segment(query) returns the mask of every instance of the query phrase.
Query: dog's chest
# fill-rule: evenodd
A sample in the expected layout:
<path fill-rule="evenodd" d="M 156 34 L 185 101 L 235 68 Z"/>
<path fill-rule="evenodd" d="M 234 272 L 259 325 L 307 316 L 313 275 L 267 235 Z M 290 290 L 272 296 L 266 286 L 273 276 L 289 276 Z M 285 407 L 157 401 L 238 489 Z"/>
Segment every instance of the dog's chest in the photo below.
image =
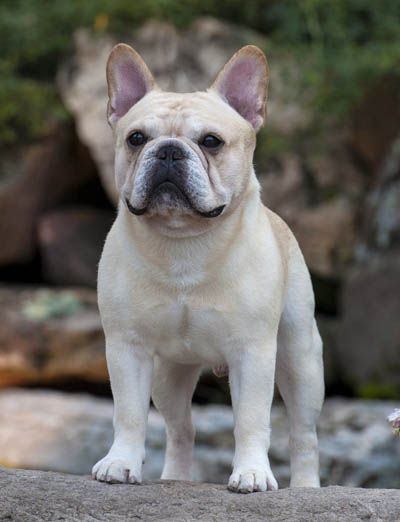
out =
<path fill-rule="evenodd" d="M 197 305 L 189 300 L 182 297 L 168 303 L 161 303 L 151 307 L 146 314 L 146 320 L 138 316 L 135 321 L 135 329 L 142 345 L 149 349 L 152 353 L 164 358 L 184 363 L 199 363 L 215 365 L 224 362 L 226 358 L 226 353 L 230 340 L 234 334 L 232 324 L 228 321 L 225 313 L 215 307 L 204 307 Z"/>

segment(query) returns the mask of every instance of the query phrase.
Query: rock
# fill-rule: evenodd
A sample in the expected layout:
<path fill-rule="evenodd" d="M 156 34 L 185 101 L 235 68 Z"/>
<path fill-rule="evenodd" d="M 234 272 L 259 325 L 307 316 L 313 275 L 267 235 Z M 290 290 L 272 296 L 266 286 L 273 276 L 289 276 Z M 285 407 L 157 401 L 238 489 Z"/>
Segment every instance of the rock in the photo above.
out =
<path fill-rule="evenodd" d="M 377 174 L 375 182 L 368 193 L 363 211 L 363 223 L 358 251 L 358 259 L 361 263 L 385 254 L 390 253 L 400 254 L 400 135 L 394 142 L 390 150 Z"/>
<path fill-rule="evenodd" d="M 393 74 L 387 74 L 382 77 L 367 93 L 363 99 L 354 110 L 351 139 L 352 146 L 371 171 L 374 173 L 389 152 L 391 146 L 399 133 L 400 108 L 399 97 L 400 82 L 398 76 Z"/>
<path fill-rule="evenodd" d="M 398 487 L 398 464 L 400 457 L 400 447 L 399 440 L 393 436 L 391 427 L 387 420 L 387 415 L 391 413 L 396 406 L 395 402 L 386 401 L 337 398 L 326 400 L 318 426 L 320 452 L 321 480 L 323 484 L 338 484 L 346 486 L 358 486 L 371 488 L 378 487 L 385 487 L 394 488 Z"/>
<path fill-rule="evenodd" d="M 212 521 L 223 520 L 229 522 L 239 521 L 300 522 L 319 521 L 324 522 L 372 520 L 390 522 L 397 522 L 400 509 L 400 496 L 398 490 L 367 490 L 352 488 L 333 487 L 317 489 L 307 488 L 290 489 L 247 495 L 231 493 L 224 486 L 178 481 L 153 481 L 140 486 L 103 484 L 89 478 L 47 472 L 19 470 L 8 470 L 1 468 L 0 473 L 0 519 L 22 522 L 52 522 L 56 520 L 88 522 L 94 520 L 102 522 L 131 520 L 189 522 L 199 520 Z"/>
<path fill-rule="evenodd" d="M 304 158 L 294 153 L 282 155 L 275 167 L 260 174 L 262 201 L 286 221 L 294 233 L 299 243 L 308 266 L 313 274 L 326 278 L 341 278 L 352 260 L 356 234 L 356 222 L 358 202 L 363 193 L 363 183 L 358 173 L 343 152 L 336 164 L 331 156 L 332 152 L 320 157 L 309 157 L 308 153 L 304 151 Z M 308 162 L 306 169 L 304 162 Z"/>
<path fill-rule="evenodd" d="M 36 390 L 32 391 L 15 389 L 0 392 L 0 444 L 4 448 L 1 452 L 0 461 L 3 466 L 50 470 L 81 474 L 90 472 L 93 463 L 106 454 L 112 442 L 112 432 L 111 423 L 113 407 L 109 399 L 94 398 L 85 394 L 68 395 L 62 392 Z M 21 435 L 17 439 L 16 427 Z"/>
<path fill-rule="evenodd" d="M 0 391 L 0 463 L 8 466 L 77 473 L 89 473 L 94 463 L 106 454 L 113 440 L 112 417 L 112 401 L 83 394 L 66 394 L 62 392 L 38 390 L 11 390 Z M 397 487 L 400 447 L 386 418 L 396 406 L 392 402 L 337 399 L 327 399 L 319 423 L 319 436 L 321 456 L 321 478 L 324 485 L 337 484 L 351 486 L 382 487 Z M 230 474 L 234 447 L 232 410 L 226 406 L 203 406 L 193 405 L 193 420 L 196 430 L 193 477 L 196 481 L 220 483 L 225 484 Z M 280 486 L 285 488 L 289 483 L 290 475 L 288 445 L 288 425 L 284 407 L 280 402 L 273 406 L 271 415 L 272 433 L 270 456 L 272 468 Z M 163 419 L 156 410 L 151 408 L 148 421 L 146 458 L 144 473 L 146 479 L 160 478 L 165 448 L 165 427 Z"/>
<path fill-rule="evenodd" d="M 294 154 L 284 154 L 276 168 L 260 176 L 262 202 L 286 220 L 290 219 L 294 220 L 299 209 L 303 210 L 306 206 L 307 202 L 307 197 L 304 188 L 304 181 L 302 167 L 300 158 Z"/>
<path fill-rule="evenodd" d="M 44 289 L 14 288 L 0 287 L 0 307 L 2 319 L 0 326 L 0 386 L 57 382 L 67 379 L 78 379 L 107 382 L 108 378 L 104 349 L 104 337 L 97 307 L 96 293 L 92 290 L 74 289 L 49 290 Z"/>
<path fill-rule="evenodd" d="M 86 149 L 78 142 L 73 127 L 69 124 L 57 126 L 42 142 L 28 145 L 24 145 L 10 151 L 3 152 L 0 167 L 0 234 L 3 239 L 0 254 L 0 265 L 26 262 L 31 260 L 35 253 L 36 221 L 39 214 L 61 202 L 69 195 L 96 177 L 96 170 Z"/>
<path fill-rule="evenodd" d="M 340 372 L 350 388 L 365 397 L 400 397 L 400 325 L 398 319 L 400 313 L 400 137 L 393 145 L 390 152 L 378 172 L 375 181 L 367 197 L 362 211 L 363 219 L 359 235 L 356 262 L 344 281 L 341 308 L 343 317 L 338 336 L 337 350 Z"/>
<path fill-rule="evenodd" d="M 302 212 L 287 221 L 299 243 L 310 270 L 318 275 L 327 277 L 338 276 L 351 259 L 355 240 L 355 217 L 354 208 L 343 198 L 339 198 L 331 202 L 322 203 L 315 207 L 306 209 Z"/>
<path fill-rule="evenodd" d="M 343 289 L 342 302 L 343 317 L 338 336 L 337 351 L 342 378 L 354 392 L 365 397 L 400 397 L 400 324 L 398 320 L 400 316 L 400 256 L 386 256 L 354 268 L 348 276 Z"/>
<path fill-rule="evenodd" d="M 51 212 L 41 215 L 38 224 L 38 241 L 42 264 L 43 275 L 46 281 L 60 285 L 84 285 L 96 287 L 97 275 L 97 269 L 106 236 L 115 218 L 115 212 L 90 208 L 71 208 Z"/>

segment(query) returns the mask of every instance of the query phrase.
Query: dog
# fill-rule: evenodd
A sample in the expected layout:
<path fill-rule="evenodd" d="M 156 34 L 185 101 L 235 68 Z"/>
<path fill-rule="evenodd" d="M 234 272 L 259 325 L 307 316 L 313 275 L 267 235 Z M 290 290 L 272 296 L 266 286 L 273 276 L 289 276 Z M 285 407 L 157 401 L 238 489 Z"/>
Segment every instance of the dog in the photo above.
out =
<path fill-rule="evenodd" d="M 98 300 L 106 341 L 106 354 L 114 401 L 114 441 L 107 455 L 93 467 L 92 477 L 103 482 L 141 484 L 147 419 L 150 397 L 165 419 L 167 439 L 165 462 L 161 478 L 190 480 L 194 432 L 191 417 L 191 400 L 202 366 L 212 366 L 217 374 L 229 374 L 234 421 L 235 453 L 228 489 L 245 493 L 279 488 L 269 465 L 270 412 L 275 380 L 286 406 L 290 423 L 291 487 L 319 487 L 319 464 L 316 424 L 323 401 L 324 390 L 321 340 L 314 317 L 314 297 L 309 273 L 296 240 L 285 222 L 261 203 L 260 188 L 252 164 L 257 132 L 264 123 L 269 73 L 266 58 L 256 46 L 244 46 L 227 62 L 208 91 L 181 94 L 161 91 L 139 53 L 121 43 L 112 49 L 107 65 L 109 99 L 107 116 L 115 137 L 115 176 L 120 198 L 118 214 L 105 242 L 98 273 Z"/>

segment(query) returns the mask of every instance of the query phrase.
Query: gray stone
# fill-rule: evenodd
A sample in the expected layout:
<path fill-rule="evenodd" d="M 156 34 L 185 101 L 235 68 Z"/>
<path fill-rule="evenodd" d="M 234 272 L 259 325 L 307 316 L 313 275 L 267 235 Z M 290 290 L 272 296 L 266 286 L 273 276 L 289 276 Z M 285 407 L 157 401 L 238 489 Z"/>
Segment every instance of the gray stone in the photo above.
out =
<path fill-rule="evenodd" d="M 366 199 L 362 213 L 362 229 L 359 236 L 356 260 L 354 265 L 345 278 L 343 288 L 341 308 L 343 317 L 338 333 L 337 354 L 340 364 L 339 369 L 349 387 L 362 396 L 369 397 L 379 396 L 396 397 L 400 395 L 400 308 L 400 136 L 393 144 L 390 151 L 378 172 L 375 182 Z"/>
<path fill-rule="evenodd" d="M 112 442 L 112 428 L 111 423 L 113 407 L 111 400 L 94 398 L 84 394 L 69 395 L 64 393 L 40 390 L 5 390 L 0 393 L 0 464 L 5 466 L 58 471 L 80 474 L 88 473 L 93 463 L 107 452 Z"/>
<path fill-rule="evenodd" d="M 155 481 L 139 486 L 105 484 L 83 477 L 36 471 L 0 469 L 0 519 L 18 522 L 53 522 L 57 521 L 72 522 L 125 522 L 129 520 L 190 522 L 195 520 L 212 521 L 230 521 L 309 522 L 313 520 L 320 522 L 359 522 L 366 519 L 372 522 L 398 522 L 400 510 L 400 492 L 396 490 L 366 490 L 353 488 L 333 487 L 317 489 L 302 488 L 244 495 L 229 492 L 224 486 L 178 481 Z"/>
<path fill-rule="evenodd" d="M 400 252 L 400 135 L 390 149 L 378 172 L 376 181 L 367 196 L 363 214 L 363 226 L 358 253 L 358 259 L 359 263 L 368 262 L 371 258 L 391 252 L 397 252 L 398 256 Z"/>
<path fill-rule="evenodd" d="M 0 464 L 12 467 L 33 468 L 82 474 L 89 473 L 94 463 L 105 455 L 111 445 L 113 436 L 112 421 L 112 402 L 107 399 L 99 399 L 83 394 L 66 394 L 61 392 L 34 390 L 5 390 L 0 393 Z M 394 436 L 386 417 L 397 406 L 392 402 L 337 399 L 327 399 L 318 425 L 321 460 L 321 477 L 323 485 L 336 485 L 378 487 L 397 487 L 399 479 L 400 443 Z M 196 430 L 193 477 L 196 481 L 226 484 L 230 473 L 234 447 L 232 410 L 227 406 L 199 406 L 193 405 L 193 420 Z M 272 468 L 280 487 L 287 487 L 290 477 L 288 442 L 288 426 L 285 410 L 280 402 L 273 406 L 271 414 L 272 434 L 270 454 Z M 165 445 L 165 428 L 163 419 L 156 410 L 151 409 L 149 415 L 146 456 L 144 475 L 145 479 L 156 479 L 160 477 L 163 464 Z"/>
<path fill-rule="evenodd" d="M 365 397 L 374 397 L 381 396 L 396 397 L 400 395 L 400 323 L 398 319 L 400 315 L 400 256 L 390 254 L 377 256 L 365 263 L 361 263 L 352 269 L 345 281 L 342 299 L 343 320 L 338 333 L 337 354 L 343 379 L 354 392 Z"/>

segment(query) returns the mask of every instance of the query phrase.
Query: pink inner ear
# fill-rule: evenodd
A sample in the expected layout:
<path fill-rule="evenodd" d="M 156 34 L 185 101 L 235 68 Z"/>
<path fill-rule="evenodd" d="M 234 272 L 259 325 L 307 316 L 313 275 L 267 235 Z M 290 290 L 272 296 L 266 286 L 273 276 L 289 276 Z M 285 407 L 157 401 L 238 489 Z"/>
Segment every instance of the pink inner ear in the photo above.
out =
<path fill-rule="evenodd" d="M 258 64 L 253 60 L 246 57 L 234 63 L 228 71 L 224 75 L 218 90 L 224 97 L 229 105 L 230 105 L 256 128 L 258 127 L 264 116 L 263 111 L 263 102 L 260 91 L 260 74 Z"/>
<path fill-rule="evenodd" d="M 144 76 L 137 64 L 131 61 L 126 61 L 117 65 L 116 76 L 117 89 L 111 104 L 115 117 L 118 119 L 127 113 L 130 108 L 142 98 L 144 97 L 148 90 L 148 87 Z"/>

